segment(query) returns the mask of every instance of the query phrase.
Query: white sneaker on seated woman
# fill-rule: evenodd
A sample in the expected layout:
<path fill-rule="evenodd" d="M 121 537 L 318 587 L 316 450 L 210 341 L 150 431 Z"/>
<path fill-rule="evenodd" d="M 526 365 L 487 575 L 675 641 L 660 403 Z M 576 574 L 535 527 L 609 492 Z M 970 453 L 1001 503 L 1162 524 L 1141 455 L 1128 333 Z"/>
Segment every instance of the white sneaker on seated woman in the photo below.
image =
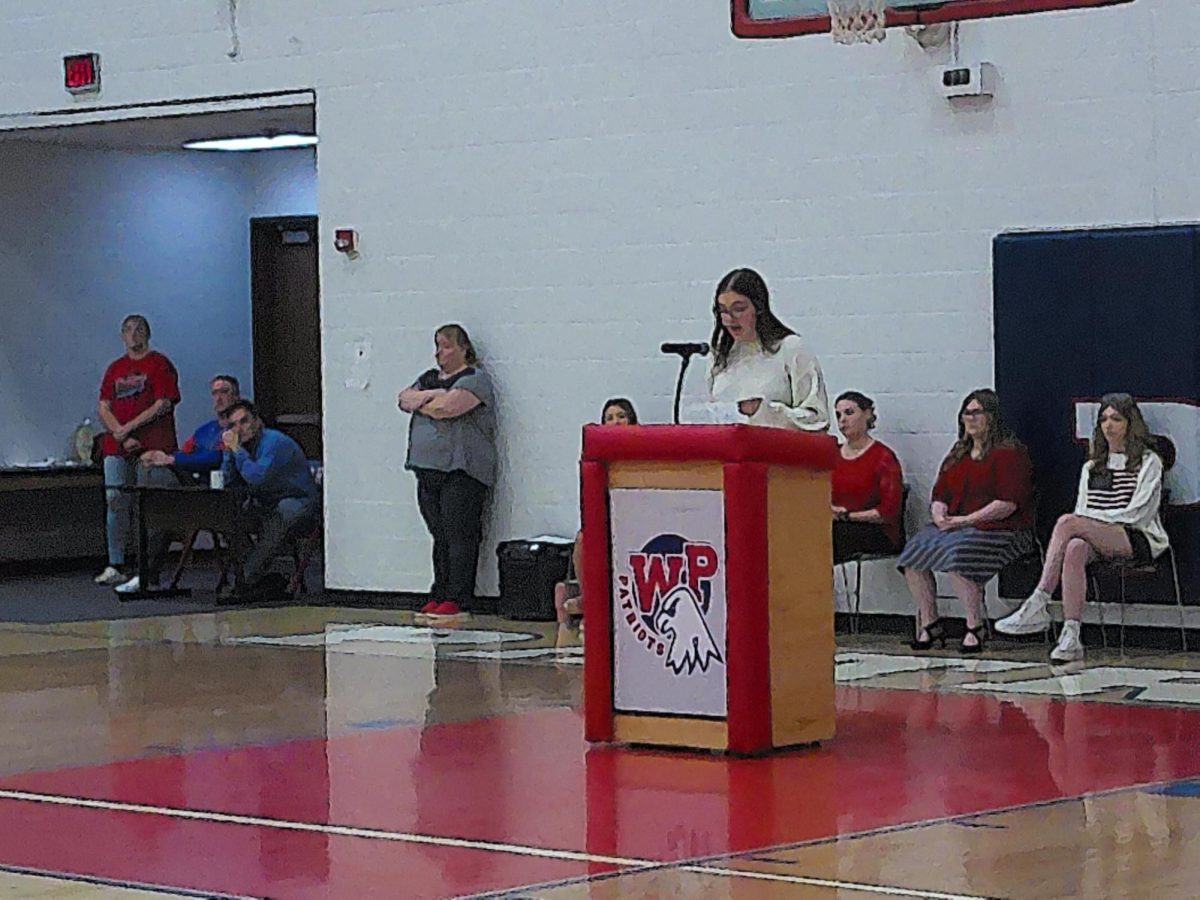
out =
<path fill-rule="evenodd" d="M 1085 657 L 1079 629 L 1087 592 L 1087 566 L 1097 559 L 1124 560 L 1136 565 L 1148 563 L 1167 549 L 1169 540 L 1158 516 L 1164 467 L 1137 404 L 1130 395 L 1117 393 L 1103 396 L 1090 446 L 1089 457 L 1082 468 L 1075 511 L 1058 519 L 1048 545 L 1042 575 L 1035 590 L 1014 613 L 996 623 L 998 632 L 1014 635 L 1041 633 L 1051 626 L 1048 604 L 1055 589 L 1061 584 L 1064 621 L 1062 634 L 1051 655 L 1051 662 L 1073 662 Z"/>

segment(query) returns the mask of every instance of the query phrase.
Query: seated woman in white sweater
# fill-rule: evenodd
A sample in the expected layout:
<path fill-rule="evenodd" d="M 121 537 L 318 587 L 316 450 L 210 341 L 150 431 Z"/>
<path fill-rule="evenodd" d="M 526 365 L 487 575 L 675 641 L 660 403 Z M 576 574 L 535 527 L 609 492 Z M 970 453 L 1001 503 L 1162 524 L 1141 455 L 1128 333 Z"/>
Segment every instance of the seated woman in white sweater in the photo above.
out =
<path fill-rule="evenodd" d="M 770 309 L 768 289 L 761 275 L 752 269 L 742 268 L 728 273 L 717 285 L 713 310 L 715 323 L 711 343 L 713 354 L 708 375 L 710 399 L 718 403 L 734 405 L 749 424 L 817 431 L 828 431 L 830 419 L 824 379 L 818 361 L 796 334 L 776 317 Z"/>
<path fill-rule="evenodd" d="M 1048 601 L 1061 580 L 1064 618 L 1063 634 L 1051 654 L 1051 663 L 1081 660 L 1085 654 L 1079 635 L 1081 616 L 1087 593 L 1086 565 L 1099 558 L 1127 560 L 1135 564 L 1146 564 L 1168 548 L 1168 538 L 1158 516 L 1164 468 L 1138 406 L 1129 394 L 1113 393 L 1102 398 L 1088 458 L 1082 469 L 1075 511 L 1058 519 L 1047 549 L 1043 571 L 1036 589 L 1017 611 L 996 623 L 997 631 L 1008 634 L 1029 634 L 1044 631 L 1050 624 Z"/>

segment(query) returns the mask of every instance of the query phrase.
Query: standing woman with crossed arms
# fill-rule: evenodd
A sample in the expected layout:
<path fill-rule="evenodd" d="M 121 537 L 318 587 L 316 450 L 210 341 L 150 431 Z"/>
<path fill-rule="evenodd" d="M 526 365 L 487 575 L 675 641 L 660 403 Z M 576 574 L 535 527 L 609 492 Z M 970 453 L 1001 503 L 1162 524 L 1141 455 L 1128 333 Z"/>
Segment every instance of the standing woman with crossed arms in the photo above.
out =
<path fill-rule="evenodd" d="M 463 606 L 473 601 L 486 496 L 496 477 L 496 423 L 494 391 L 490 377 L 478 364 L 477 354 L 463 326 L 449 323 L 435 331 L 435 368 L 428 370 L 398 396 L 399 408 L 411 416 L 406 467 L 416 475 L 419 509 L 433 540 L 434 579 L 430 601 L 420 611 L 431 616 L 463 617 Z"/>

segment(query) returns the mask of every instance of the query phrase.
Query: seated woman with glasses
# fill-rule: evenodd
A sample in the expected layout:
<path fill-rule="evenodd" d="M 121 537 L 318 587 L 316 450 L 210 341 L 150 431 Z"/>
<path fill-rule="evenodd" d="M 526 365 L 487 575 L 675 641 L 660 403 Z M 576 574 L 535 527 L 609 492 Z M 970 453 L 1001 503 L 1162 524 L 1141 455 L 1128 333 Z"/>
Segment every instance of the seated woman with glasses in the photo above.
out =
<path fill-rule="evenodd" d="M 943 462 L 932 493 L 931 522 L 910 538 L 898 561 L 917 606 L 915 650 L 927 650 L 935 640 L 944 646 L 945 634 L 937 609 L 934 572 L 946 573 L 966 615 L 966 632 L 959 650 L 964 653 L 979 653 L 982 649 L 982 601 L 984 585 L 1011 561 L 1032 552 L 1034 516 L 1031 464 L 1026 448 L 1005 427 L 997 394 L 988 388 L 970 392 L 959 409 L 958 438 Z"/>
<path fill-rule="evenodd" d="M 746 423 L 810 431 L 827 431 L 829 426 L 828 401 L 822 372 L 818 361 L 792 329 L 783 324 L 770 309 L 768 288 L 761 275 L 752 269 L 742 268 L 726 274 L 717 285 L 713 309 L 714 329 L 711 340 L 712 358 L 708 374 L 709 395 L 717 403 L 734 405 Z"/>
<path fill-rule="evenodd" d="M 1040 633 L 1049 628 L 1051 621 L 1048 605 L 1054 590 L 1061 582 L 1064 622 L 1060 638 L 1050 655 L 1052 664 L 1083 660 L 1084 650 L 1080 637 L 1080 623 L 1087 592 L 1087 566 L 1097 559 L 1122 560 L 1134 565 L 1145 565 L 1168 549 L 1168 539 L 1159 517 L 1164 466 L 1137 404 L 1129 394 L 1115 393 L 1102 397 L 1087 460 L 1082 467 L 1075 512 L 1059 517 L 1048 544 L 1041 578 L 1035 590 L 1014 613 L 996 623 L 997 631 L 1014 635 Z"/>
<path fill-rule="evenodd" d="M 870 435 L 876 421 L 875 403 L 861 392 L 849 391 L 841 394 L 834 403 L 838 427 L 845 439 L 832 475 L 833 551 L 835 565 L 863 554 L 896 554 L 902 545 L 902 475 L 899 460 L 891 449 Z"/>

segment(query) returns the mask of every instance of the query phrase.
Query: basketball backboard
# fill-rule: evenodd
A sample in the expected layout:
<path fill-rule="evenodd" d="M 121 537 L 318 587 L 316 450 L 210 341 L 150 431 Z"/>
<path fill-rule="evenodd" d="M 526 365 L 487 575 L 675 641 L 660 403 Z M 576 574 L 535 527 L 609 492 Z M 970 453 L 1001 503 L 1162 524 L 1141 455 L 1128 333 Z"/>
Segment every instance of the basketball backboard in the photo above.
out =
<path fill-rule="evenodd" d="M 1111 5 L 1132 0 L 946 0 L 942 2 L 927 0 L 890 0 L 886 12 L 886 26 L 916 25 L 1058 10 L 1064 10 Z M 732 0 L 732 30 L 739 38 L 769 38 L 828 32 L 831 26 L 826 0 Z"/>

